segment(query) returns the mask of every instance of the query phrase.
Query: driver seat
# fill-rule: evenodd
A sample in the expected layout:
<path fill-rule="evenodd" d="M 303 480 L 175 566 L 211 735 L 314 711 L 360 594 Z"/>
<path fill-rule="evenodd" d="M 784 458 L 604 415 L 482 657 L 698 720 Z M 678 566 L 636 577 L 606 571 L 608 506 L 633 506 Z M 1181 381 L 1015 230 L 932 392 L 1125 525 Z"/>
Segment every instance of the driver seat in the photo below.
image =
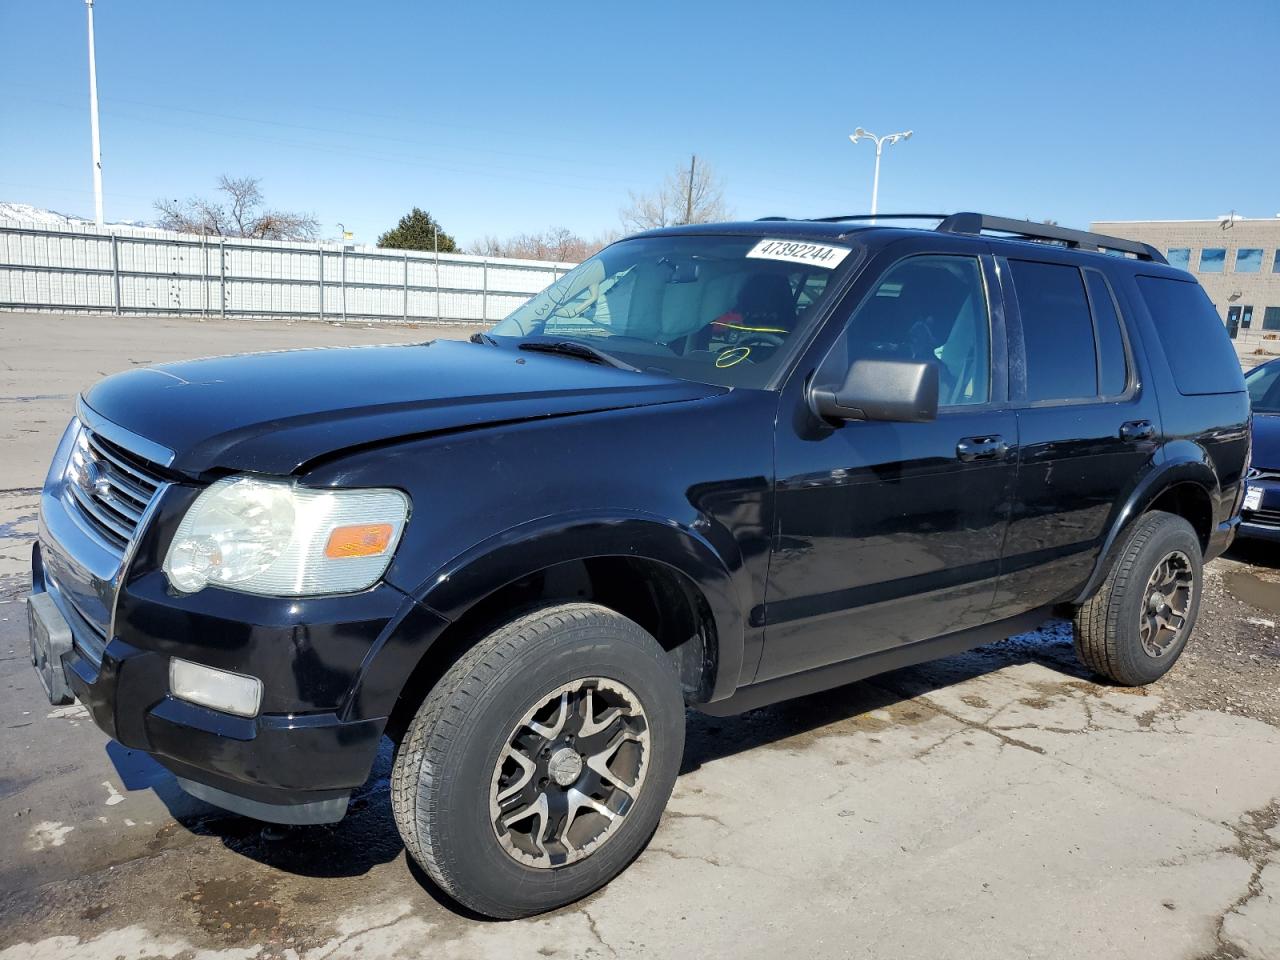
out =
<path fill-rule="evenodd" d="M 754 273 L 746 282 L 738 293 L 733 311 L 741 318 L 737 323 L 748 329 L 743 332 L 762 332 L 784 337 L 793 331 L 797 319 L 795 299 L 790 283 L 784 275 L 773 273 Z M 723 316 L 712 323 L 723 322 Z"/>
<path fill-rule="evenodd" d="M 733 307 L 718 316 L 692 335 L 690 341 L 694 349 L 707 349 L 716 333 L 724 334 L 733 331 L 745 336 L 757 333 L 784 339 L 793 331 L 797 318 L 795 299 L 790 283 L 784 275 L 770 273 L 756 273 L 748 278 L 736 295 Z"/>

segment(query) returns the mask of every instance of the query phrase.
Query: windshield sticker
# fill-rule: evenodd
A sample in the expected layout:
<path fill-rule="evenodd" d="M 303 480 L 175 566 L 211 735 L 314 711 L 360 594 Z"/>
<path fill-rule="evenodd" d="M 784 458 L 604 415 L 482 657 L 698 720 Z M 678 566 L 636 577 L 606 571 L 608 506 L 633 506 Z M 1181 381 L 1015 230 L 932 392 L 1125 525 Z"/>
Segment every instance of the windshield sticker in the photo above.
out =
<path fill-rule="evenodd" d="M 745 255 L 749 258 L 777 260 L 819 266 L 830 269 L 840 264 L 850 252 L 850 248 L 816 243 L 790 241 L 779 239 L 763 239 Z"/>

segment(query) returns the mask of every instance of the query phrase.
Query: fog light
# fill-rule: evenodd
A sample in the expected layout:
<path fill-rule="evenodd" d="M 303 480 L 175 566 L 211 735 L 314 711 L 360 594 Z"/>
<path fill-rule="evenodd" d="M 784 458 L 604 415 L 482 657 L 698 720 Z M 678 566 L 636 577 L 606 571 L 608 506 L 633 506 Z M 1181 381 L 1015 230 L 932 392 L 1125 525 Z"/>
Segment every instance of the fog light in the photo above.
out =
<path fill-rule="evenodd" d="M 170 662 L 169 678 L 170 692 L 175 697 L 213 709 L 246 717 L 256 716 L 260 707 L 263 688 L 261 679 L 212 668 L 173 657 Z"/>

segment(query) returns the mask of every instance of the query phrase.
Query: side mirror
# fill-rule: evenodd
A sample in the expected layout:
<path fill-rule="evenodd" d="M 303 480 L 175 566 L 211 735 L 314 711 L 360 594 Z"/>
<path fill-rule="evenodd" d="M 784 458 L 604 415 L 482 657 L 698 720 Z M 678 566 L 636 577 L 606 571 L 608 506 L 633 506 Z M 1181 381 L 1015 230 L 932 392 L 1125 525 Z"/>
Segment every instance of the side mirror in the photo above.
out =
<path fill-rule="evenodd" d="M 864 360 L 853 362 L 842 386 L 835 388 L 812 388 L 811 399 L 814 409 L 822 417 L 834 420 L 867 420 L 909 422 L 925 422 L 934 420 L 937 416 L 939 392 L 939 374 L 937 363 L 899 360 Z"/>

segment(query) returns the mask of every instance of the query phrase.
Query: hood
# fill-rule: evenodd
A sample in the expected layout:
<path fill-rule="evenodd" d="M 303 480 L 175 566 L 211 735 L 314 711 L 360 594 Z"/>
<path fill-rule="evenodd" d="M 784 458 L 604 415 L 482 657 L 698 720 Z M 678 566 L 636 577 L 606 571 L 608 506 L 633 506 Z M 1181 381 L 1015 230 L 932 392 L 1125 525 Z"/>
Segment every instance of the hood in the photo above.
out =
<path fill-rule="evenodd" d="M 173 469 L 194 475 L 217 468 L 286 475 L 314 459 L 357 445 L 499 423 L 699 399 L 726 392 L 724 388 L 585 362 L 578 359 L 459 341 L 438 340 L 423 344 L 312 349 L 195 360 L 135 369 L 106 378 L 82 397 L 91 412 L 175 452 Z"/>
<path fill-rule="evenodd" d="M 1258 469 L 1274 471 L 1280 471 L 1280 414 L 1266 414 L 1254 412 L 1252 420 L 1252 447 L 1251 466 Z"/>

